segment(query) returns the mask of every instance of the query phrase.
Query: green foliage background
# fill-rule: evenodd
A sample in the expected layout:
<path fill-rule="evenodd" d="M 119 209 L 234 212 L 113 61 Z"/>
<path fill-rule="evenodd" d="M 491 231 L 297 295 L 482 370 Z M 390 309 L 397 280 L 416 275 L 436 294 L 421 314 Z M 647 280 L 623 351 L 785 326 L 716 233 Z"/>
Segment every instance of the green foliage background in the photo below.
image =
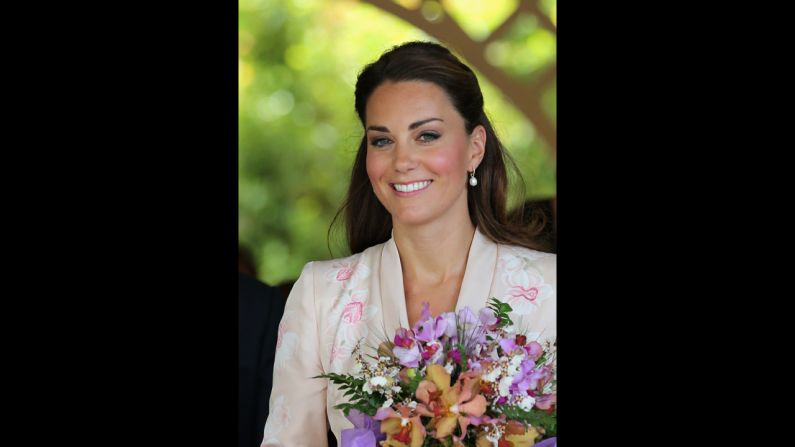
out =
<path fill-rule="evenodd" d="M 355 1 L 301 0 L 239 0 L 239 241 L 254 253 L 259 278 L 272 285 L 295 279 L 307 261 L 348 255 L 341 240 L 332 240 L 332 255 L 327 246 L 327 230 L 345 192 L 353 157 L 362 132 L 353 108 L 354 79 L 363 66 L 394 45 L 411 40 L 436 40 L 411 25 L 371 5 Z M 485 78 L 479 75 L 488 112 L 502 141 L 517 161 L 525 181 L 527 198 L 545 198 L 555 196 L 555 159 L 542 140 L 536 137 L 531 123 Z M 529 79 L 540 69 L 555 61 L 555 35 L 538 26 L 533 16 L 525 16 L 502 37 L 485 48 L 488 60 L 518 79 Z M 449 15 L 475 40 L 483 40 L 515 9 L 517 0 L 462 0 L 442 2 Z M 555 120 L 555 84 L 543 96 L 544 110 Z M 555 21 L 555 1 L 541 2 L 545 12 Z M 395 2 L 409 6 L 416 1 L 404 0 Z"/>

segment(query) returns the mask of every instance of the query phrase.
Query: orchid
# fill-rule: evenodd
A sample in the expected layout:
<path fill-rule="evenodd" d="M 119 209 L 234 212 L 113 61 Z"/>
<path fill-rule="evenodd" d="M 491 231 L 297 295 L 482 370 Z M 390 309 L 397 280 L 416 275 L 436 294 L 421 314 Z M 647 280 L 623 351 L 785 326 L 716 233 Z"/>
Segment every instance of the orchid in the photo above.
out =
<path fill-rule="evenodd" d="M 555 344 L 551 341 L 531 340 L 516 327 L 510 317 L 511 307 L 493 298 L 487 307 L 476 313 L 466 308 L 432 317 L 429 304 L 424 302 L 420 319 L 410 328 L 399 328 L 392 339 L 379 343 L 376 356 L 363 356 L 358 345 L 354 349 L 355 366 L 351 374 L 326 374 L 317 377 L 331 379 L 351 402 L 335 405 L 349 417 L 355 427 L 342 430 L 341 447 L 523 447 L 556 445 L 556 375 Z"/>
<path fill-rule="evenodd" d="M 419 350 L 419 347 L 415 339 L 412 331 L 401 328 L 395 336 L 392 351 L 399 361 L 401 365 L 408 367 L 417 367 L 422 356 Z"/>
<path fill-rule="evenodd" d="M 473 374 L 463 374 L 453 386 L 450 385 L 451 376 L 442 366 L 433 364 L 428 366 L 427 373 L 428 380 L 422 381 L 417 389 L 416 396 L 422 403 L 417 406 L 417 411 L 421 414 L 432 418 L 429 426 L 435 429 L 434 438 L 443 439 L 452 434 L 457 422 L 461 429 L 462 435 L 454 439 L 458 441 L 466 436 L 466 428 L 469 423 L 468 416 L 480 417 L 485 413 L 487 403 L 485 398 L 479 394 L 479 379 L 472 378 Z"/>
<path fill-rule="evenodd" d="M 348 414 L 347 419 L 354 425 L 353 429 L 343 430 L 341 444 L 352 447 L 374 447 L 377 442 L 385 439 L 385 435 L 381 433 L 380 427 L 380 423 L 375 420 L 368 415 L 354 409 Z"/>
<path fill-rule="evenodd" d="M 396 405 L 397 411 L 390 407 L 383 408 L 379 409 L 374 418 L 381 421 L 380 430 L 387 435 L 387 440 L 381 445 L 384 447 L 419 447 L 423 444 L 426 434 L 426 430 L 419 416 L 413 409 L 406 405 Z"/>

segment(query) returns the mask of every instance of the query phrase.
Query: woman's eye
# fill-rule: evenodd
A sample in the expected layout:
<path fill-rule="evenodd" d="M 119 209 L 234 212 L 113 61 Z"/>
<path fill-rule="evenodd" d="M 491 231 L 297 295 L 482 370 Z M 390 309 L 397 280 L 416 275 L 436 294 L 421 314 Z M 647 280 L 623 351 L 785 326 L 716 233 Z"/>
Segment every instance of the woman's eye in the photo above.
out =
<path fill-rule="evenodd" d="M 390 140 L 386 138 L 375 138 L 370 141 L 370 145 L 377 147 L 383 147 L 390 143 Z"/>
<path fill-rule="evenodd" d="M 423 142 L 431 142 L 439 138 L 439 135 L 435 133 L 425 132 L 420 135 L 419 139 Z"/>

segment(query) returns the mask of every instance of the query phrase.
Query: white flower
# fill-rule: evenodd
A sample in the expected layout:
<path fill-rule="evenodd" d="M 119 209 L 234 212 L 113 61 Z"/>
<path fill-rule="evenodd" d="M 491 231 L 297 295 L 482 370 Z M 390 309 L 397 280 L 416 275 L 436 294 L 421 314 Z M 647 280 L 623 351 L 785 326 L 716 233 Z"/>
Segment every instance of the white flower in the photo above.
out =
<path fill-rule="evenodd" d="M 416 409 L 417 403 L 416 401 L 411 401 L 406 405 L 412 409 Z"/>
<path fill-rule="evenodd" d="M 389 398 L 391 399 L 388 399 L 383 403 L 382 408 L 386 408 L 390 407 L 393 403 L 393 399 Z"/>
<path fill-rule="evenodd" d="M 514 378 L 510 376 L 506 376 L 501 379 L 500 379 L 498 387 L 500 396 L 508 396 L 509 394 L 509 389 L 512 383 L 513 379 Z"/>
<path fill-rule="evenodd" d="M 444 367 L 448 374 L 452 374 L 454 367 L 452 363 L 453 362 L 448 361 L 446 365 Z"/>
<path fill-rule="evenodd" d="M 503 434 L 503 430 L 497 425 L 493 423 L 490 423 L 490 430 L 486 433 L 486 438 L 492 445 L 492 447 L 498 447 L 499 440 Z"/>
<path fill-rule="evenodd" d="M 530 411 L 535 403 L 535 398 L 530 396 L 524 396 L 520 402 L 518 403 L 519 407 L 526 411 Z"/>
<path fill-rule="evenodd" d="M 370 383 L 374 386 L 378 387 L 382 387 L 386 385 L 387 384 L 387 380 L 385 377 L 381 376 L 375 376 L 370 379 Z"/>
<path fill-rule="evenodd" d="M 486 382 L 494 382 L 500 377 L 501 373 L 501 369 L 498 367 L 493 367 L 493 369 L 486 374 L 482 376 L 482 380 Z"/>
<path fill-rule="evenodd" d="M 508 375 L 512 377 L 518 372 L 522 362 L 524 358 L 524 354 L 519 354 L 511 357 L 508 369 Z"/>

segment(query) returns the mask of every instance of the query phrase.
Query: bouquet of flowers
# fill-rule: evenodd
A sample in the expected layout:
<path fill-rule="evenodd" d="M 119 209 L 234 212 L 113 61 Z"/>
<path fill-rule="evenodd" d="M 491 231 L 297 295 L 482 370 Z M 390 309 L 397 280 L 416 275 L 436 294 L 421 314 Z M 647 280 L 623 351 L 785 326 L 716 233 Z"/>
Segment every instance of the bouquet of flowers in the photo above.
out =
<path fill-rule="evenodd" d="M 336 405 L 355 426 L 342 431 L 341 447 L 428 447 L 432 446 L 481 447 L 544 447 L 556 445 L 556 343 L 529 341 L 525 335 L 517 334 L 509 315 L 511 306 L 492 297 L 488 305 L 476 315 L 468 308 L 434 317 L 430 315 L 428 303 L 424 303 L 421 318 L 411 329 L 399 328 L 393 340 L 382 342 L 372 355 L 363 355 L 358 344 L 354 351 L 355 367 L 351 374 L 325 374 L 317 377 L 328 379 L 343 389 L 350 402 Z"/>

